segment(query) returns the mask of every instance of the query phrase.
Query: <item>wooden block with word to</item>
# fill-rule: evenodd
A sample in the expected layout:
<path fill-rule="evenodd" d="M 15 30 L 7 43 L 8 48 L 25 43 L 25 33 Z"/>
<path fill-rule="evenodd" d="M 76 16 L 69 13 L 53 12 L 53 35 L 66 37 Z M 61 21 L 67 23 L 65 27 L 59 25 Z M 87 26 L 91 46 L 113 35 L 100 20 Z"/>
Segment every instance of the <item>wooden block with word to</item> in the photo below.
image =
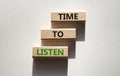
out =
<path fill-rule="evenodd" d="M 75 39 L 76 37 L 76 29 L 74 28 L 64 28 L 60 29 L 47 29 L 41 30 L 41 39 Z"/>
<path fill-rule="evenodd" d="M 84 12 L 52 12 L 51 15 L 51 21 L 86 21 L 86 13 Z"/>
<path fill-rule="evenodd" d="M 34 58 L 56 58 L 54 57 L 59 58 L 68 58 L 68 46 L 42 46 L 40 47 L 33 47 L 32 56 Z"/>

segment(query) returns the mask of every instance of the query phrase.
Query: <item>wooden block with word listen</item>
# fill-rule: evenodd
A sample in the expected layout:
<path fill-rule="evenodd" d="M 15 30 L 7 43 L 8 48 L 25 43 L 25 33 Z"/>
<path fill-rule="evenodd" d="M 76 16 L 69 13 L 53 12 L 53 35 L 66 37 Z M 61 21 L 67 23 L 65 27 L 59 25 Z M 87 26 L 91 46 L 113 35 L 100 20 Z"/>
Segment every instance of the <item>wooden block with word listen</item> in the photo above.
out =
<path fill-rule="evenodd" d="M 51 21 L 86 21 L 86 13 L 84 12 L 52 12 L 51 15 Z"/>
<path fill-rule="evenodd" d="M 54 57 L 67 58 L 68 56 L 68 46 L 42 46 L 40 47 L 33 47 L 33 51 L 32 54 L 33 58 L 41 58 L 39 57 L 43 58 L 50 57 Z"/>
<path fill-rule="evenodd" d="M 75 39 L 76 37 L 76 29 L 74 28 L 64 28 L 60 29 L 47 29 L 41 30 L 41 39 Z"/>

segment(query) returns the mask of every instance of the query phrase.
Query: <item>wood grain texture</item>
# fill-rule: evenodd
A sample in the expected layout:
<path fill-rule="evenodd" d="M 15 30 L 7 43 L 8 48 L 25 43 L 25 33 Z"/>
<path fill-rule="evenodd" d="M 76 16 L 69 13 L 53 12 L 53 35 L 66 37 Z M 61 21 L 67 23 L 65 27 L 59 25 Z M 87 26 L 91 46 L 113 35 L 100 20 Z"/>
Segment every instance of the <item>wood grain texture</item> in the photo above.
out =
<path fill-rule="evenodd" d="M 86 21 L 86 12 L 52 12 L 51 15 L 51 21 Z M 72 20 L 72 18 L 70 19 L 66 19 L 66 17 L 62 19 L 60 19 L 60 13 L 61 14 L 69 14 L 70 16 L 68 16 L 71 17 L 71 13 L 72 14 L 77 14 L 77 19 L 73 18 Z M 62 18 L 64 16 L 62 15 L 61 15 Z M 68 17 L 67 17 L 67 18 L 68 18 Z"/>
<path fill-rule="evenodd" d="M 70 29 L 66 28 L 61 28 L 63 29 L 47 29 L 41 30 L 41 39 L 75 39 L 76 37 L 76 29 L 74 28 L 68 28 Z M 59 31 L 61 31 L 63 32 L 63 36 L 61 37 L 59 37 L 58 34 L 61 36 L 61 32 L 59 34 Z M 52 32 L 54 31 L 58 31 L 56 33 Z"/>
<path fill-rule="evenodd" d="M 39 47 L 34 47 L 32 48 L 33 51 L 32 51 L 32 56 L 33 58 L 46 58 L 46 57 L 49 58 L 49 57 L 53 57 L 53 58 L 56 57 L 56 58 L 68 58 L 68 46 L 39 46 Z M 62 55 L 59 53 L 59 51 L 63 51 L 64 53 Z M 44 53 L 43 54 L 40 54 L 41 51 L 44 51 Z M 37 50 L 39 50 L 39 54 L 38 54 Z M 51 49 L 51 53 L 49 49 Z M 45 49 L 43 50 L 43 49 Z M 45 51 L 47 51 L 45 52 Z M 46 52 L 48 52 L 46 53 Z"/>

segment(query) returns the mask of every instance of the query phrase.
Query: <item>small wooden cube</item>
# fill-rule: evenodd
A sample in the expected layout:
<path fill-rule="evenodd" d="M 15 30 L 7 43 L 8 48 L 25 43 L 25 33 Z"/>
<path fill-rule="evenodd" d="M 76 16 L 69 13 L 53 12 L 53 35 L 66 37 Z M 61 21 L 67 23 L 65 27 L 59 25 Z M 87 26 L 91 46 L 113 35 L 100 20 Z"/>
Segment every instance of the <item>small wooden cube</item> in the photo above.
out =
<path fill-rule="evenodd" d="M 52 12 L 51 15 L 51 21 L 86 21 L 86 13 L 84 12 Z"/>
<path fill-rule="evenodd" d="M 68 46 L 40 46 L 38 47 L 33 47 L 32 57 L 35 58 L 47 58 L 51 57 L 62 58 L 68 58 Z"/>
<path fill-rule="evenodd" d="M 75 39 L 76 37 L 76 29 L 74 28 L 68 28 L 70 29 L 66 28 L 61 28 L 63 29 L 47 29 L 41 30 L 41 39 Z"/>

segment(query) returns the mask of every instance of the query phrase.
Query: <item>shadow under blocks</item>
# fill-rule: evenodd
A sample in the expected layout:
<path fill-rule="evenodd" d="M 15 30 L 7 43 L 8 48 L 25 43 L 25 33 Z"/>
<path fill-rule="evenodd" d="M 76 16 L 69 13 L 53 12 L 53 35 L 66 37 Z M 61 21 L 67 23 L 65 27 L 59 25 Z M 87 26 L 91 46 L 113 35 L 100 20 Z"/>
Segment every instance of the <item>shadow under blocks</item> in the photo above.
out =
<path fill-rule="evenodd" d="M 51 25 L 53 26 L 51 26 L 53 29 L 56 28 L 54 29 L 58 28 L 56 29 L 61 28 L 76 28 L 76 39 L 53 39 L 41 40 L 42 43 L 40 44 L 43 46 L 68 46 L 68 60 L 67 58 L 65 59 L 56 59 L 58 58 L 54 59 L 33 59 L 33 71 L 32 76 L 69 76 L 67 75 L 68 69 L 68 61 L 69 57 L 71 59 L 75 58 L 76 48 L 76 41 L 85 41 L 85 23 L 84 21 L 80 22 L 82 21 L 51 21 Z"/>
<path fill-rule="evenodd" d="M 68 60 L 69 59 L 34 59 L 33 62 L 33 74 L 32 72 L 33 75 L 31 76 L 67 76 L 68 61 Z"/>

